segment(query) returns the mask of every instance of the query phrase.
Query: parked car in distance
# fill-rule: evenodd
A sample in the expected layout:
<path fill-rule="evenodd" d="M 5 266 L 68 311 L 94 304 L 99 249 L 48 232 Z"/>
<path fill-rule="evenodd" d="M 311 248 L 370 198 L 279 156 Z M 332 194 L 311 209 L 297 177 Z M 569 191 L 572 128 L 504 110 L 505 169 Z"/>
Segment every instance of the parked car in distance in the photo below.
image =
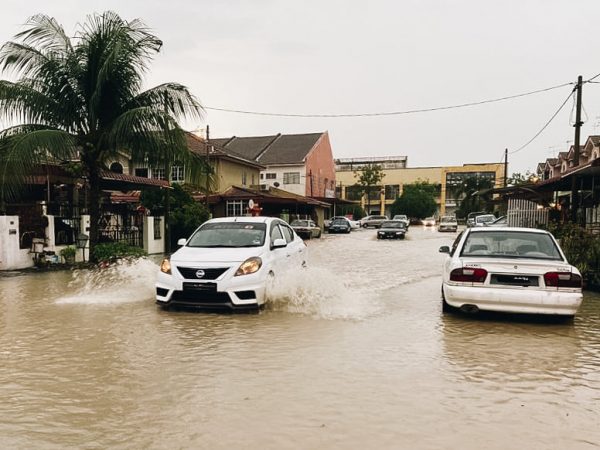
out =
<path fill-rule="evenodd" d="M 493 221 L 488 223 L 485 223 L 484 226 L 489 227 L 504 227 L 508 226 L 508 221 L 506 216 L 500 216 L 500 217 Z"/>
<path fill-rule="evenodd" d="M 352 229 L 355 229 L 360 228 L 360 220 L 356 221 L 349 218 L 345 216 L 334 216 L 329 219 L 324 220 L 324 228 L 328 228 L 331 224 L 334 219 L 343 219 L 347 220 L 350 224 Z"/>
<path fill-rule="evenodd" d="M 351 233 L 351 226 L 350 222 L 347 218 L 343 217 L 338 217 L 333 219 L 328 229 L 328 233 Z"/>
<path fill-rule="evenodd" d="M 479 215 L 475 217 L 474 223 L 473 227 L 482 227 L 496 220 L 496 217 L 492 214 L 486 214 L 484 215 Z"/>
<path fill-rule="evenodd" d="M 203 224 L 187 239 L 180 239 L 178 243 L 181 247 L 168 258 L 163 259 L 158 272 L 155 286 L 157 304 L 168 310 L 171 305 L 201 309 L 256 310 L 265 302 L 267 286 L 267 281 L 288 270 L 300 270 L 304 264 L 306 246 L 302 240 L 287 223 L 277 218 L 257 217 L 230 217 L 209 220 Z"/>
<path fill-rule="evenodd" d="M 556 239 L 547 231 L 534 229 L 505 227 L 501 229 L 484 227 L 478 228 L 473 227 L 466 230 L 458 236 L 451 248 L 447 246 L 440 247 L 440 252 L 449 254 L 443 265 L 442 300 L 444 312 L 459 309 L 464 312 L 490 311 L 568 316 L 575 315 L 582 301 L 582 277 L 577 268 L 569 264 Z"/>
<path fill-rule="evenodd" d="M 407 231 L 410 225 L 410 221 L 407 215 L 396 215 L 391 219 L 394 220 L 399 220 L 404 222 L 406 226 L 407 229 Z"/>
<path fill-rule="evenodd" d="M 321 238 L 321 229 L 311 220 L 294 220 L 290 225 L 293 230 L 302 238 L 304 239 Z"/>
<path fill-rule="evenodd" d="M 432 217 L 428 217 L 422 220 L 422 224 L 427 227 L 428 226 L 435 226 L 436 222 L 436 221 L 435 217 L 431 216 Z"/>
<path fill-rule="evenodd" d="M 484 215 L 488 214 L 488 213 L 484 211 L 480 211 L 478 212 L 472 212 L 467 214 L 466 223 L 466 227 L 471 227 L 475 225 L 475 218 L 480 215 Z"/>
<path fill-rule="evenodd" d="M 406 232 L 406 226 L 404 222 L 400 220 L 389 220 L 383 222 L 377 232 L 377 239 L 404 239 Z"/>
<path fill-rule="evenodd" d="M 380 227 L 383 221 L 389 220 L 388 216 L 382 215 L 370 215 L 361 219 L 361 224 L 363 228 L 373 227 L 378 228 Z"/>
<path fill-rule="evenodd" d="M 443 216 L 440 218 L 440 222 L 438 226 L 438 231 L 443 232 L 445 231 L 456 232 L 458 228 L 458 224 L 457 220 L 455 216 Z"/>

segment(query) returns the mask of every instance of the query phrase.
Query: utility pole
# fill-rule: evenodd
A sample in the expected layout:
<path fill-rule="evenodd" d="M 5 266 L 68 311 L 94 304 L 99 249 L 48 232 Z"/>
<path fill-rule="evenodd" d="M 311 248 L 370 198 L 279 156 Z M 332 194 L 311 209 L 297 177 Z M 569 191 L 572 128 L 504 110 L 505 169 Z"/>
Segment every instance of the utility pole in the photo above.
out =
<path fill-rule="evenodd" d="M 582 90 L 583 80 L 581 74 L 578 78 L 577 84 L 575 88 L 576 94 L 576 118 L 574 126 L 575 128 L 574 154 L 573 163 L 573 167 L 577 167 L 579 164 L 580 150 L 580 130 L 583 123 L 581 120 L 582 100 Z M 577 217 L 579 198 L 578 199 L 577 177 L 573 174 L 571 190 L 571 219 L 573 223 L 576 223 Z"/>
<path fill-rule="evenodd" d="M 206 168 L 206 174 L 205 197 L 205 205 L 208 212 L 209 210 L 209 168 L 210 168 L 209 163 L 209 153 L 210 143 L 209 126 L 207 123 L 206 130 L 206 162 L 205 160 Z"/>
<path fill-rule="evenodd" d="M 504 186 L 506 189 L 507 185 L 507 180 L 508 162 L 508 150 L 506 147 L 505 151 L 504 164 Z"/>

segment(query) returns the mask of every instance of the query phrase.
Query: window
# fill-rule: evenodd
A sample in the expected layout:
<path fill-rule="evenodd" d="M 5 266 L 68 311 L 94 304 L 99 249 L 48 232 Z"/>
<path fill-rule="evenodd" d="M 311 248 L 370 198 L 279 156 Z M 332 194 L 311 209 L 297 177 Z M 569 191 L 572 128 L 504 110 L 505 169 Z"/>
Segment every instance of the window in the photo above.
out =
<path fill-rule="evenodd" d="M 165 169 L 163 168 L 153 168 L 152 171 L 152 178 L 154 179 L 165 180 L 166 178 L 165 173 Z"/>
<path fill-rule="evenodd" d="M 180 165 L 174 165 L 173 167 L 172 165 L 171 176 L 171 181 L 176 182 L 183 182 L 185 177 L 184 168 L 184 166 Z"/>
<path fill-rule="evenodd" d="M 266 173 L 265 176 L 266 179 L 276 179 L 276 173 Z"/>
<path fill-rule="evenodd" d="M 227 217 L 231 217 L 244 216 L 245 214 L 245 202 L 241 200 L 235 200 L 231 201 L 226 201 L 226 213 Z"/>
<path fill-rule="evenodd" d="M 247 184 L 247 174 L 244 170 L 242 173 L 241 182 L 242 186 L 246 186 Z"/>
<path fill-rule="evenodd" d="M 285 238 L 288 243 L 292 242 L 294 239 L 294 233 L 292 229 L 286 225 L 281 224 L 280 227 L 282 230 Z"/>
<path fill-rule="evenodd" d="M 346 199 L 356 201 L 361 199 L 363 195 L 363 190 L 361 186 L 350 186 L 346 187 Z"/>
<path fill-rule="evenodd" d="M 123 165 L 118 162 L 113 162 L 110 166 L 109 170 L 116 173 L 123 174 Z"/>
<path fill-rule="evenodd" d="M 260 177 L 261 180 L 264 179 L 264 174 L 262 173 L 261 172 Z"/>
<path fill-rule="evenodd" d="M 283 239 L 283 236 L 278 225 L 279 224 L 274 223 L 276 224 L 272 225 L 270 236 L 271 238 L 271 243 L 272 243 L 277 239 Z"/>
<path fill-rule="evenodd" d="M 399 185 L 385 185 L 385 198 L 388 199 L 394 200 L 399 197 L 400 193 L 400 190 Z"/>
<path fill-rule="evenodd" d="M 149 178 L 149 172 L 148 168 L 136 168 L 134 173 L 136 177 L 137 176 L 147 178 Z"/>
<path fill-rule="evenodd" d="M 289 172 L 283 174 L 283 183 L 286 184 L 300 184 L 300 173 L 298 172 Z"/>
<path fill-rule="evenodd" d="M 157 240 L 161 239 L 161 217 L 157 217 L 155 216 L 153 221 L 154 229 L 154 239 Z"/>

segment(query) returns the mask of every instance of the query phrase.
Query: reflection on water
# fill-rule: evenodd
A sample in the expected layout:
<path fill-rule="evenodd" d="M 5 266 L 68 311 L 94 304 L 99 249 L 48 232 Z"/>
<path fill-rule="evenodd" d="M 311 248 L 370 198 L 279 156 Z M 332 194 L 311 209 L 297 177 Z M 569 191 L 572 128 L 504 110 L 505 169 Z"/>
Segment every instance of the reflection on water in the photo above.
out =
<path fill-rule="evenodd" d="M 222 315 L 162 311 L 153 304 L 154 263 L 145 260 L 100 271 L 0 276 L 0 448 L 314 448 L 589 448 L 600 445 L 600 296 L 588 293 L 573 324 L 441 315 L 438 246 L 448 244 L 454 237 L 414 227 L 405 241 L 377 241 L 373 229 L 309 242 L 309 268 L 275 281 L 266 310 L 256 315 Z"/>

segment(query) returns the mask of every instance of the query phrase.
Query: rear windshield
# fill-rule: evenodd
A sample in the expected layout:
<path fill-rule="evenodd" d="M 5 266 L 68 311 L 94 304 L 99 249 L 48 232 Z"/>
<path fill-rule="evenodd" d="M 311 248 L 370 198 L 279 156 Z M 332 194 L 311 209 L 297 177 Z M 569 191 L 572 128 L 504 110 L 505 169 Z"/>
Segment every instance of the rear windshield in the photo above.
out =
<path fill-rule="evenodd" d="M 188 244 L 189 247 L 203 247 L 207 248 L 222 247 L 258 247 L 263 245 L 265 241 L 266 229 L 266 224 L 262 223 L 236 222 L 216 222 L 205 224 L 192 235 Z"/>
<path fill-rule="evenodd" d="M 309 226 L 309 225 L 308 221 L 304 220 L 294 220 L 291 224 L 292 227 L 296 226 L 299 227 L 305 227 Z"/>
<path fill-rule="evenodd" d="M 441 219 L 441 223 L 457 222 L 455 221 L 457 220 L 453 217 L 442 217 Z"/>
<path fill-rule="evenodd" d="M 346 225 L 348 223 L 346 219 L 342 219 L 338 218 L 333 220 L 332 225 Z"/>
<path fill-rule="evenodd" d="M 492 215 L 484 215 L 480 216 L 477 216 L 475 220 L 476 220 L 477 223 L 488 223 L 493 221 L 496 220 L 496 217 Z"/>
<path fill-rule="evenodd" d="M 556 245 L 550 235 L 546 233 L 541 233 L 514 231 L 502 231 L 473 232 L 469 233 L 462 248 L 461 256 L 494 257 L 500 258 L 502 257 L 551 260 L 563 260 Z"/>

